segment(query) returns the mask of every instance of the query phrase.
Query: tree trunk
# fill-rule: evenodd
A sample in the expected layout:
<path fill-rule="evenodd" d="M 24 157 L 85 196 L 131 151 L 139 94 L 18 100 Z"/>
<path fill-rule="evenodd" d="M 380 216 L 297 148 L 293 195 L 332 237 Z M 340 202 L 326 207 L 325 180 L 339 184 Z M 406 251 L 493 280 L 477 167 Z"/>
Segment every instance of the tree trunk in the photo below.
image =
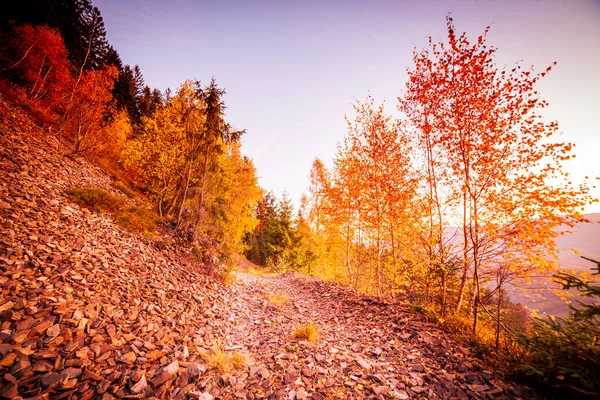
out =
<path fill-rule="evenodd" d="M 204 155 L 203 171 L 201 179 L 200 190 L 199 198 L 198 199 L 197 212 L 192 239 L 192 242 L 196 242 L 198 235 L 198 230 L 201 218 L 201 213 L 203 205 L 204 195 L 204 191 L 207 173 L 208 171 L 208 149 Z"/>
<path fill-rule="evenodd" d="M 499 350 L 500 340 L 501 318 L 501 314 L 502 292 L 502 280 L 501 280 L 498 287 L 498 291 L 497 312 L 496 335 L 495 346 L 497 352 Z"/>
<path fill-rule="evenodd" d="M 461 283 L 459 288 L 457 304 L 455 310 L 455 314 L 458 314 L 461 310 L 466 284 L 468 277 L 469 262 L 468 261 L 468 242 L 467 219 L 467 197 L 466 190 L 464 190 L 463 197 L 463 263 L 463 273 L 461 279 Z"/>
<path fill-rule="evenodd" d="M 191 154 L 188 168 L 188 172 L 184 190 L 178 214 L 177 222 L 175 227 L 175 231 L 177 231 L 180 227 L 182 214 L 184 206 L 185 200 L 187 197 L 188 190 L 191 177 L 192 166 L 193 160 Z"/>
<path fill-rule="evenodd" d="M 351 239 L 350 236 L 350 222 L 348 222 L 346 232 L 346 266 L 348 271 L 349 277 L 351 284 L 354 280 L 354 274 L 351 267 L 350 260 Z"/>

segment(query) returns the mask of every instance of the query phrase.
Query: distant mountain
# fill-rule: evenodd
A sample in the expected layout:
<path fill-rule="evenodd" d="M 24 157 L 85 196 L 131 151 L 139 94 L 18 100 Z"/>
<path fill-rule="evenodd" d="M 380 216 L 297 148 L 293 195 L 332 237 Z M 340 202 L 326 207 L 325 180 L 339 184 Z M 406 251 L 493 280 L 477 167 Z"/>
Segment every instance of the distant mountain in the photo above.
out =
<path fill-rule="evenodd" d="M 559 259 L 562 268 L 569 269 L 573 269 L 581 271 L 589 269 L 594 265 L 574 253 L 571 249 L 576 249 L 583 256 L 600 261 L 600 213 L 593 214 L 587 214 L 586 218 L 590 220 L 590 223 L 581 223 L 574 227 L 572 233 L 557 238 L 556 242 L 560 250 Z"/>
<path fill-rule="evenodd" d="M 563 235 L 556 239 L 556 243 L 559 249 L 559 258 L 560 268 L 564 270 L 573 270 L 577 272 L 590 271 L 594 264 L 582 258 L 582 256 L 596 260 L 600 260 L 600 213 L 586 214 L 590 222 L 577 224 L 569 233 Z M 539 279 L 532 285 L 528 285 L 527 291 L 513 290 L 510 295 L 513 302 L 518 302 L 530 309 L 536 309 L 541 314 L 549 314 L 557 316 L 563 316 L 569 313 L 569 307 L 553 291 L 561 287 L 548 279 Z M 573 297 L 571 301 L 584 299 Z M 576 290 L 571 292 L 576 295 Z M 579 252 L 578 256 L 575 251 Z"/>
<path fill-rule="evenodd" d="M 570 229 L 571 233 L 566 233 L 555 240 L 559 250 L 559 269 L 578 272 L 590 271 L 595 265 L 580 256 L 600 261 L 600 213 L 585 214 L 590 223 L 579 223 L 574 227 Z M 512 301 L 523 305 L 532 310 L 538 310 L 540 314 L 549 314 L 557 316 L 567 315 L 569 311 L 568 305 L 555 294 L 555 289 L 561 288 L 550 278 L 540 278 L 531 283 L 518 284 L 519 288 L 509 285 L 506 289 Z M 444 233 L 447 241 L 460 248 L 462 244 L 462 232 L 459 227 L 446 227 Z M 570 300 L 585 300 L 575 297 Z M 563 232 L 567 227 L 558 229 Z M 575 295 L 577 291 L 571 291 Z"/>

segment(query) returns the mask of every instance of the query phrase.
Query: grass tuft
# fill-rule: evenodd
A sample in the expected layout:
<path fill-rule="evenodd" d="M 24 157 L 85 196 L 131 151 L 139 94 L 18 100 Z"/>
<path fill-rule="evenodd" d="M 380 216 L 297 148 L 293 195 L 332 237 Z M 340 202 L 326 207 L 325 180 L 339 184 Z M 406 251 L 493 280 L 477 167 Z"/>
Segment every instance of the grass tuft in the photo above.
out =
<path fill-rule="evenodd" d="M 286 294 L 282 293 L 283 294 L 268 294 L 268 298 L 270 303 L 275 306 L 279 307 L 289 303 L 290 299 Z"/>
<path fill-rule="evenodd" d="M 206 362 L 209 368 L 217 369 L 221 373 L 227 373 L 233 370 L 241 370 L 247 367 L 249 363 L 249 356 L 246 354 L 237 350 L 231 353 L 226 352 L 221 345 L 215 345 L 212 350 L 207 352 L 205 351 L 199 353 Z"/>
<path fill-rule="evenodd" d="M 312 342 L 316 341 L 318 338 L 318 331 L 315 325 L 310 321 L 307 325 L 301 326 L 297 328 L 294 332 L 293 336 L 298 339 L 307 341 Z"/>
<path fill-rule="evenodd" d="M 217 370 L 222 373 L 230 371 L 230 364 L 229 355 L 225 352 L 221 346 L 215 346 L 211 351 L 201 354 L 207 363 L 209 367 Z"/>
<path fill-rule="evenodd" d="M 232 353 L 230 358 L 233 369 L 240 370 L 246 368 L 246 367 L 249 363 L 249 358 L 247 354 L 240 352 L 236 350 Z"/>

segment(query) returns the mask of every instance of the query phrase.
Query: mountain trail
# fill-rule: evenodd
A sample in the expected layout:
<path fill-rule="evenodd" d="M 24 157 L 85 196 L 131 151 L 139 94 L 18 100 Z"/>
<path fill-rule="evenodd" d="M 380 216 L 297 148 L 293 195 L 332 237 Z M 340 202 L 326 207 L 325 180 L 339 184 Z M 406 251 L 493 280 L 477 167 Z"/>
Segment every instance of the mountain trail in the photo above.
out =
<path fill-rule="evenodd" d="M 232 392 L 236 397 L 245 398 L 250 394 L 261 397 L 290 398 L 390 398 L 394 399 L 423 398 L 517 398 L 526 395 L 511 385 L 503 382 L 502 377 L 469 355 L 469 350 L 461 346 L 422 315 L 413 311 L 408 306 L 380 304 L 376 299 L 356 294 L 342 287 L 296 273 L 285 273 L 271 278 L 238 272 L 231 290 L 235 299 L 225 324 L 223 340 L 228 349 L 242 349 L 250 353 L 253 363 L 244 384 L 233 385 Z M 318 339 L 313 342 L 297 339 L 293 335 L 296 328 L 313 322 L 318 332 Z"/>
<path fill-rule="evenodd" d="M 67 158 L 58 153 L 56 140 L 32 123 L 26 114 L 0 99 L 0 398 L 60 399 L 167 398 L 184 399 L 239 398 L 302 399 L 345 398 L 354 399 L 510 398 L 527 397 L 528 392 L 504 380 L 502 375 L 489 369 L 435 325 L 405 305 L 384 305 L 371 298 L 356 294 L 340 286 L 295 273 L 264 277 L 238 271 L 229 287 L 207 277 L 188 249 L 174 244 L 167 235 L 151 240 L 128 232 L 104 215 L 96 214 L 69 201 L 66 192 L 70 187 L 97 186 L 121 196 L 108 175 L 84 160 Z M 311 342 L 294 338 L 294 330 L 311 322 L 315 325 L 319 338 Z M 236 362 L 236 368 L 228 368 L 239 354 L 247 356 L 247 362 Z"/>

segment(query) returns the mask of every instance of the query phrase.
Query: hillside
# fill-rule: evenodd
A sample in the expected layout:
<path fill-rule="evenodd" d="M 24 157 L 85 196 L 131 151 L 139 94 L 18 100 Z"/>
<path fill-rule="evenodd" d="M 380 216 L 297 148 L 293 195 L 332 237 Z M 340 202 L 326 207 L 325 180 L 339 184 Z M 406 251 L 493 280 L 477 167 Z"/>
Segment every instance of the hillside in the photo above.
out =
<path fill-rule="evenodd" d="M 504 381 L 502 376 L 471 356 L 470 352 L 421 315 L 402 305 L 389 306 L 330 284 L 295 274 L 266 277 L 240 272 L 230 287 L 216 282 L 202 274 L 202 268 L 185 249 L 179 248 L 166 236 L 153 240 L 143 239 L 114 224 L 109 217 L 93 213 L 70 202 L 64 193 L 71 186 L 98 186 L 119 196 L 108 175 L 84 160 L 65 158 L 56 151 L 57 143 L 24 114 L 0 99 L 0 220 L 3 232 L 0 241 L 1 298 L 0 303 L 0 398 L 212 398 L 399 398 L 508 398 L 527 397 L 524 390 Z M 311 321 L 317 327 L 319 338 L 315 343 L 293 338 L 294 329 Z M 223 372 L 216 368 L 219 356 L 244 355 L 238 369 Z M 271 294 L 285 300 L 278 302 L 269 299 Z"/>
<path fill-rule="evenodd" d="M 579 256 L 576 251 L 582 256 L 596 260 L 600 260 L 600 214 L 589 214 L 585 217 L 591 222 L 577 224 L 572 231 L 557 238 L 556 243 L 559 250 L 559 268 L 565 270 L 590 273 L 593 264 Z M 511 299 L 543 314 L 549 314 L 557 316 L 566 316 L 570 310 L 567 304 L 554 292 L 562 287 L 549 279 L 543 278 L 530 285 L 525 285 L 526 291 L 516 290 L 511 293 Z M 588 301 L 582 297 L 576 296 L 576 291 L 572 290 L 573 298 L 569 298 L 570 301 Z"/>

